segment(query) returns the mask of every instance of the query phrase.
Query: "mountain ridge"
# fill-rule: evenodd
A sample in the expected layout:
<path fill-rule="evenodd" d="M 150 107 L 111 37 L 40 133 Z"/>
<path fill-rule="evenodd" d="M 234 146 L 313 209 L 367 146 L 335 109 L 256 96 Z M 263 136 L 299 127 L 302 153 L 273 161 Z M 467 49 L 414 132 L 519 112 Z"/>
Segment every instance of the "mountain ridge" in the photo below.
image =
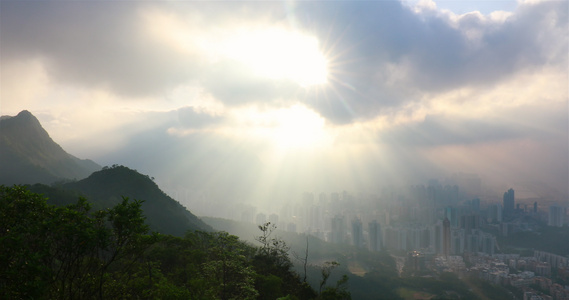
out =
<path fill-rule="evenodd" d="M 66 152 L 61 146 L 51 139 L 48 133 L 41 125 L 38 119 L 30 111 L 24 110 L 14 116 L 1 116 L 0 121 L 0 171 L 0 184 L 10 185 L 15 184 L 30 184 L 39 183 L 50 184 L 58 180 L 73 179 L 82 179 L 102 167 L 91 160 L 78 158 Z"/>
<path fill-rule="evenodd" d="M 201 220 L 178 202 L 163 192 L 151 178 L 125 166 L 115 165 L 95 172 L 86 178 L 79 181 L 61 184 L 61 188 L 80 193 L 85 195 L 89 201 L 98 203 L 106 207 L 111 207 L 117 204 L 123 197 L 127 197 L 131 199 L 143 200 L 142 207 L 148 223 L 152 229 L 164 234 L 170 234 L 178 236 L 183 236 L 187 230 L 199 230 L 212 231 L 212 228 Z"/>

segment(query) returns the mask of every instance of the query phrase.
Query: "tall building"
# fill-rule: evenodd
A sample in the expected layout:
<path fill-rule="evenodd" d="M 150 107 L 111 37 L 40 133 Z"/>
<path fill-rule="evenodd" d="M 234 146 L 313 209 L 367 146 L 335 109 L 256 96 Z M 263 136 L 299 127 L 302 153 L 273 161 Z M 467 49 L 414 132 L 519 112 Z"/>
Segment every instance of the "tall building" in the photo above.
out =
<path fill-rule="evenodd" d="M 471 208 L 474 212 L 478 213 L 480 210 L 480 199 L 478 198 L 476 198 L 471 200 Z"/>
<path fill-rule="evenodd" d="M 439 219 L 439 221 L 431 227 L 431 239 L 430 237 L 432 249 L 435 253 L 440 254 L 444 253 L 443 252 L 442 247 L 443 242 L 442 241 L 442 223 Z"/>
<path fill-rule="evenodd" d="M 364 243 L 363 238 L 363 228 L 362 223 L 360 219 L 354 219 L 352 222 L 352 237 L 353 245 L 358 248 L 363 248 Z"/>
<path fill-rule="evenodd" d="M 381 228 L 379 223 L 375 220 L 373 221 L 368 223 L 368 229 L 370 245 L 370 251 L 378 251 L 382 250 L 383 245 Z"/>
<path fill-rule="evenodd" d="M 343 216 L 336 215 L 333 219 L 332 217 L 331 224 L 332 229 L 331 231 L 330 242 L 335 243 L 343 243 L 346 232 L 346 225 Z"/>
<path fill-rule="evenodd" d="M 460 255 L 464 252 L 465 240 L 465 233 L 463 229 L 456 229 L 451 231 L 451 252 L 455 255 Z"/>
<path fill-rule="evenodd" d="M 443 222 L 443 255 L 447 258 L 450 253 L 451 244 L 451 240 L 450 221 L 449 220 L 446 216 Z"/>
<path fill-rule="evenodd" d="M 487 254 L 492 255 L 494 254 L 495 242 L 495 237 L 490 234 L 484 233 L 482 239 L 482 252 Z"/>
<path fill-rule="evenodd" d="M 514 191 L 511 187 L 507 192 L 504 193 L 503 200 L 503 211 L 504 215 L 508 216 L 513 214 L 514 213 L 515 201 Z"/>
<path fill-rule="evenodd" d="M 549 213 L 548 224 L 549 226 L 562 227 L 564 222 L 564 212 L 562 207 L 556 206 L 550 206 L 549 209 Z"/>
<path fill-rule="evenodd" d="M 488 209 L 488 216 L 490 220 L 490 222 L 498 222 L 498 223 L 502 221 L 502 206 L 499 204 L 491 204 Z"/>
<path fill-rule="evenodd" d="M 447 206 L 445 209 L 445 215 L 449 220 L 451 227 L 455 228 L 459 226 L 459 224 L 457 208 L 452 206 Z"/>
<path fill-rule="evenodd" d="M 469 214 L 467 215 L 462 215 L 460 218 L 460 228 L 465 230 L 466 234 L 470 234 L 471 231 L 479 228 L 480 221 L 479 219 L 479 215 L 477 214 Z"/>

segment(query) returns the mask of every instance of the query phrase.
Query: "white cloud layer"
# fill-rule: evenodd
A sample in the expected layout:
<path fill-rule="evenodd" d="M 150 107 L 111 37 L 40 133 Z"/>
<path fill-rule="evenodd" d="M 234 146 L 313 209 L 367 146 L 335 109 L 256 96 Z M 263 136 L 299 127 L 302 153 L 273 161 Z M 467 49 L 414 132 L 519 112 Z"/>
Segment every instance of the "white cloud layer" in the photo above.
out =
<path fill-rule="evenodd" d="M 361 182 L 350 186 L 373 186 L 378 177 L 437 176 L 440 172 L 467 171 L 497 174 L 501 160 L 510 172 L 501 172 L 505 182 L 526 179 L 555 182 L 560 189 L 569 179 L 567 168 L 558 167 L 568 163 L 567 121 L 569 32 L 568 1 L 521 1 L 513 11 L 453 13 L 428 0 L 412 4 L 395 1 L 275 2 L 20 2 L 1 2 L 1 113 L 14 115 L 25 108 L 36 114 L 54 138 L 73 153 L 108 162 L 140 165 L 140 170 L 167 176 L 170 163 L 148 163 L 147 157 L 186 159 L 180 174 L 219 167 L 218 171 L 194 178 L 216 184 L 231 182 L 231 176 L 248 162 L 255 166 L 243 182 L 250 184 L 263 173 L 277 181 L 301 169 L 321 181 L 298 175 L 297 181 L 284 186 L 301 186 L 308 181 L 319 187 L 340 186 L 348 181 Z M 207 162 L 239 159 L 221 167 Z M 276 161 L 288 164 L 286 170 L 279 171 Z M 141 151 L 139 156 L 128 156 L 130 151 Z M 516 161 L 523 172 L 515 171 Z"/>

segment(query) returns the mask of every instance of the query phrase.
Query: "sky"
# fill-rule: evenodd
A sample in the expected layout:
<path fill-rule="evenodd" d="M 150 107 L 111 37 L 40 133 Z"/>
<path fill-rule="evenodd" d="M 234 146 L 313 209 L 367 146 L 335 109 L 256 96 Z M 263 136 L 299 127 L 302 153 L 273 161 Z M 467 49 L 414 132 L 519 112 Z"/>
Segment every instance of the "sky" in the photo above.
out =
<path fill-rule="evenodd" d="M 460 173 L 478 174 L 485 184 L 508 187 L 523 182 L 541 182 L 566 194 L 569 180 L 568 102 L 569 88 L 569 26 L 567 1 L 417 1 L 103 1 L 0 1 L 0 113 L 12 116 L 25 109 L 33 113 L 56 142 L 76 157 L 91 159 L 102 165 L 122 164 L 154 177 L 161 187 L 181 197 L 221 201 L 269 203 L 308 191 L 319 193 L 345 190 L 371 192 L 390 184 L 418 184 L 430 178 L 448 178 Z"/>

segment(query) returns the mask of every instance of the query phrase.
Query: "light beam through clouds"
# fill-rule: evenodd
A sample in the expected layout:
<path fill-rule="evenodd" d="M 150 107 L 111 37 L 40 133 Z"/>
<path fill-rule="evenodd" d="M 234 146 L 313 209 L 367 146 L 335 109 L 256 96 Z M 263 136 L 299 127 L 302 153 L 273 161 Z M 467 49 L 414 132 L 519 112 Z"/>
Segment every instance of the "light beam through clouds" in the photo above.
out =
<path fill-rule="evenodd" d="M 458 8 L 455 2 L 428 1 L 240 2 L 2 2 L 0 9 L 1 115 L 14 115 L 25 108 L 37 116 L 55 141 L 76 156 L 93 159 L 102 164 L 125 164 L 157 178 L 158 182 L 173 190 L 189 186 L 199 194 L 217 189 L 220 200 L 232 192 L 237 202 L 300 195 L 304 190 L 329 191 L 346 189 L 372 191 L 384 183 L 417 183 L 429 177 L 445 177 L 455 172 L 478 173 L 489 180 L 507 183 L 523 180 L 543 181 L 567 193 L 568 172 L 568 116 L 569 32 L 567 1 L 469 2 Z"/>

